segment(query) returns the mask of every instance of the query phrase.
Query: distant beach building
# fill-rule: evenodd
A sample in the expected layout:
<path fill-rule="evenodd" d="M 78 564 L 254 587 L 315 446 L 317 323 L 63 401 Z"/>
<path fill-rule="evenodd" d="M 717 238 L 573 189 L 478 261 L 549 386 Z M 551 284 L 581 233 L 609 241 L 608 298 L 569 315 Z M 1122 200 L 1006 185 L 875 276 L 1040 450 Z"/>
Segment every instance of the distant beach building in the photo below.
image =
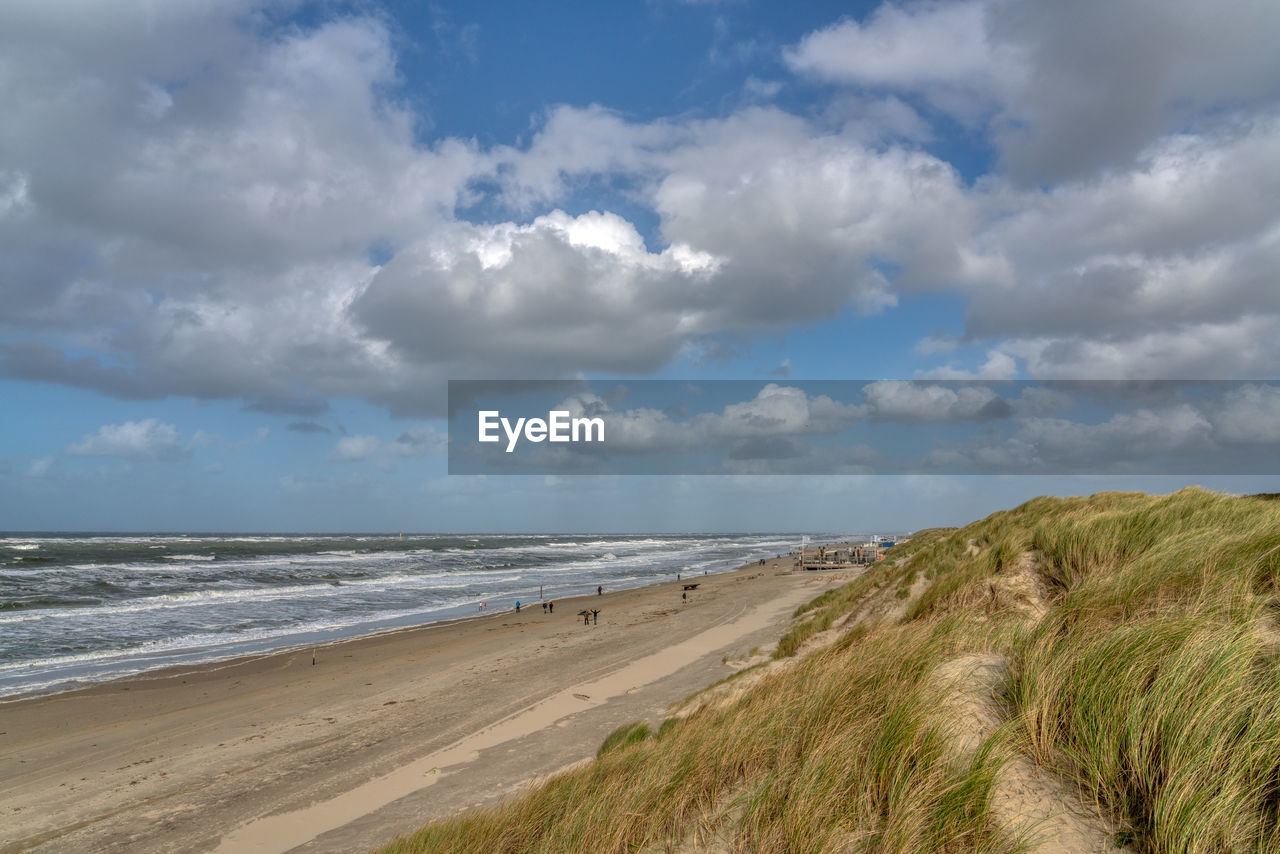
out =
<path fill-rule="evenodd" d="M 807 570 L 836 569 L 849 568 L 873 563 L 882 557 L 876 542 L 861 544 L 843 544 L 832 546 L 818 546 L 811 549 L 803 547 L 797 556 L 796 567 Z"/>

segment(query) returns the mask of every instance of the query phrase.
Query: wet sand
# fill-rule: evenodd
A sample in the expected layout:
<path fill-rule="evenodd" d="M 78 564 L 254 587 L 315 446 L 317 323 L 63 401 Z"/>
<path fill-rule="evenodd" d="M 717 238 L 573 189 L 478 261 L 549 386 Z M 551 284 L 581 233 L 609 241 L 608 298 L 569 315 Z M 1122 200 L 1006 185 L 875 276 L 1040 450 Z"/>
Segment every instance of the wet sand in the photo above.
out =
<path fill-rule="evenodd" d="M 792 572 L 790 557 L 724 574 L 686 579 L 701 586 L 682 604 L 680 582 L 558 601 L 552 616 L 538 606 L 347 641 L 310 650 L 273 654 L 214 665 L 173 669 L 71 692 L 0 703 L 0 852 L 351 852 L 373 848 L 426 822 L 521 791 L 530 780 L 592 756 L 605 735 L 623 723 L 643 718 L 658 724 L 667 706 L 740 668 L 753 647 L 769 648 L 784 631 L 796 606 L 849 576 L 843 573 Z M 583 625 L 578 609 L 600 608 L 599 625 Z"/>

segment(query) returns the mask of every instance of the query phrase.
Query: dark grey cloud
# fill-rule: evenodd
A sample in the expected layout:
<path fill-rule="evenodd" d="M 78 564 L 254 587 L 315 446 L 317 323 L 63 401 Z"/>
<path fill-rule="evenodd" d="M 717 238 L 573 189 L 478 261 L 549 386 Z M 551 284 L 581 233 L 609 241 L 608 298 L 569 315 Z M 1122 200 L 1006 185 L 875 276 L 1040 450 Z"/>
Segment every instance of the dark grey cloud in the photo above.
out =
<path fill-rule="evenodd" d="M 1126 165 L 1156 137 L 1183 130 L 1205 114 L 1251 108 L 1274 102 L 1280 83 L 1280 59 L 1272 34 L 1280 31 L 1280 6 L 1267 0 L 1146 0 L 1118 3 L 1105 0 L 1065 3 L 1043 3 L 1032 0 L 992 0 L 986 18 L 988 44 L 1017 52 L 1023 70 L 1015 85 L 1008 90 L 996 133 L 1008 169 L 1040 182 Z"/>
<path fill-rule="evenodd" d="M 313 421 L 295 421 L 287 424 L 286 429 L 295 432 L 307 434 L 331 434 L 330 428 Z"/>
<path fill-rule="evenodd" d="M 794 71 L 866 90 L 908 93 L 975 125 L 986 125 L 1000 150 L 1004 169 L 1037 183 L 1058 181 L 1111 168 L 1123 168 L 1156 137 L 1183 130 L 1205 116 L 1254 108 L 1274 102 L 1280 82 L 1280 61 L 1270 35 L 1280 30 L 1280 8 L 1266 0 L 1142 0 L 1120 3 L 1098 0 L 1048 4 L 1034 0 L 959 0 L 955 2 L 885 2 L 860 21 L 844 19 L 807 36 L 783 54 Z"/>
<path fill-rule="evenodd" d="M 56 383 L 78 388 L 91 389 L 124 399 L 154 399 L 165 396 L 163 390 L 151 388 L 120 366 L 107 364 L 97 356 L 68 356 L 59 347 L 44 341 L 29 339 L 11 341 L 0 341 L 0 375 L 10 379 Z"/>
<path fill-rule="evenodd" d="M 324 414 L 329 410 L 330 406 L 327 400 L 319 400 L 311 398 L 293 397 L 280 397 L 256 400 L 248 403 L 242 407 L 244 411 L 278 415 L 313 416 Z M 291 423 L 290 429 L 295 429 Z"/>

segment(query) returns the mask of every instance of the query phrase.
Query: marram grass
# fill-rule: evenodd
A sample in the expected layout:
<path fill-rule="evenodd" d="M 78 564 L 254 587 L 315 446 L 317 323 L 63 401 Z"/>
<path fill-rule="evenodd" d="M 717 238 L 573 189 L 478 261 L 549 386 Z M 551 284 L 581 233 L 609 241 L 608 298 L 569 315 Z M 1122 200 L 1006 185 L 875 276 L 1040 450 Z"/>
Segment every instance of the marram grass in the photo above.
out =
<path fill-rule="evenodd" d="M 656 852 L 694 849 L 715 834 L 727 850 L 770 852 L 1016 851 L 1021 840 L 992 816 L 991 793 L 1005 761 L 1016 750 L 1073 784 L 1118 830 L 1117 840 L 1136 852 L 1280 852 L 1280 503 L 1190 489 L 1168 496 L 1110 493 L 1071 499 L 1040 498 L 960 529 L 925 532 L 858 579 L 803 606 L 776 656 L 800 655 L 795 664 L 767 675 L 726 708 L 707 708 L 650 734 L 647 727 L 624 728 L 602 747 L 599 759 L 495 808 L 433 824 L 386 847 L 383 852 Z M 983 741 L 972 761 L 960 761 L 938 722 L 939 688 L 928 674 L 954 656 L 974 652 L 1003 656 L 1010 674 L 1001 700 L 1005 723 Z M 804 640 L 835 626 L 873 596 L 892 601 L 918 577 L 929 583 L 896 625 L 863 623 L 826 648 L 803 653 Z M 1001 582 L 1032 570 L 1048 612 L 1034 622 L 995 594 Z"/>
<path fill-rule="evenodd" d="M 1013 851 L 993 832 L 985 818 L 988 791 L 998 763 L 992 756 L 960 770 L 951 764 L 946 739 L 930 717 L 935 701 L 925 681 L 930 662 L 956 645 L 955 629 L 922 624 L 867 638 L 858 649 L 831 649 L 808 657 L 795 668 L 767 677 L 738 702 L 725 709 L 700 712 L 666 727 L 662 735 L 610 750 L 588 768 L 565 775 L 496 809 L 429 826 L 387 848 L 387 852 L 555 852 L 665 850 L 717 815 L 733 812 L 741 844 L 758 851 L 819 851 L 871 846 L 879 850 Z"/>

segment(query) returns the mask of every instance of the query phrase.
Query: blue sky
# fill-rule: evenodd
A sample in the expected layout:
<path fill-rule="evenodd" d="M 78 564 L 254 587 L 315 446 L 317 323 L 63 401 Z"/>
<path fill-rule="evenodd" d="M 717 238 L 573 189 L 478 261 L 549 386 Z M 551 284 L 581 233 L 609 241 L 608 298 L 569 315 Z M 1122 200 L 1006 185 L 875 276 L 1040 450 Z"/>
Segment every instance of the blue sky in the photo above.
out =
<path fill-rule="evenodd" d="M 610 377 L 672 379 L 1188 379 L 1274 380 L 1280 361 L 1280 61 L 1268 34 L 1280 31 L 1280 6 L 1261 0 L 1046 4 L 1020 0 L 879 3 L 643 2 L 629 3 L 127 2 L 10 2 L 0 13 L 0 353 L 0 530 L 663 530 L 908 528 L 964 521 L 1043 492 L 1080 493 L 1105 488 L 1175 489 L 1192 482 L 1235 491 L 1275 491 L 1274 478 L 831 477 L 821 484 L 799 477 L 468 478 L 445 475 L 443 403 L 447 379 Z M 1271 453 L 1280 400 L 1266 385 L 1226 431 Z"/>

